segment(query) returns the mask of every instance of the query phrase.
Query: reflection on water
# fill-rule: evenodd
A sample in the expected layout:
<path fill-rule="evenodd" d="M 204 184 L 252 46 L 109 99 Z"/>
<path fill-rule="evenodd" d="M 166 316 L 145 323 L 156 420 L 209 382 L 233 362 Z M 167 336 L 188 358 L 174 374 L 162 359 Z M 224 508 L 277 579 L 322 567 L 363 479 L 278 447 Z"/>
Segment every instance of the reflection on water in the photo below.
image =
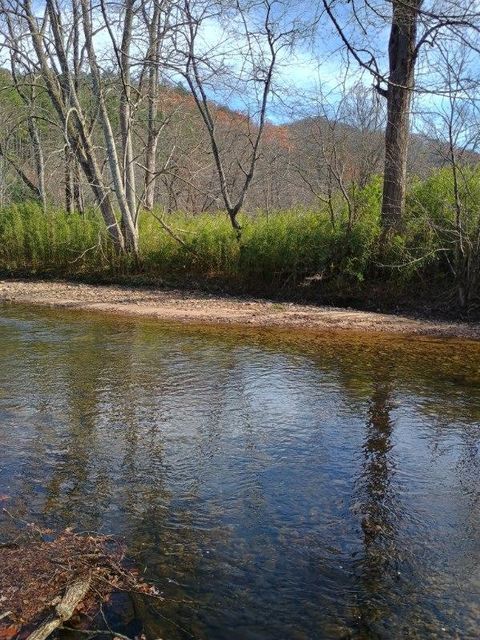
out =
<path fill-rule="evenodd" d="M 200 638 L 233 640 L 339 638 L 478 638 L 480 609 L 479 535 L 480 461 L 480 345 L 450 341 L 409 341 L 341 335 L 313 336 L 164 326 L 154 323 L 56 313 L 6 305 L 0 313 L 0 493 L 9 495 L 9 508 L 25 518 L 51 525 L 124 535 L 138 566 L 161 591 L 166 601 L 159 607 L 140 601 L 121 604 L 125 612 L 115 620 L 119 631 L 131 631 L 130 621 L 141 616 L 151 637 L 169 639 Z M 0 521 L 0 534 L 6 535 L 7 523 Z"/>

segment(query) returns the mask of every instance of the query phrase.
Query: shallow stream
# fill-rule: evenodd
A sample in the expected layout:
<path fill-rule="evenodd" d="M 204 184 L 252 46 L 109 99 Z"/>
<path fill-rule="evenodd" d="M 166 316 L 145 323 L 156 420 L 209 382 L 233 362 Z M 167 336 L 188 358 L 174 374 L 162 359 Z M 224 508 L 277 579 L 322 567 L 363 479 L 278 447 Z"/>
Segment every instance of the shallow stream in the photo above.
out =
<path fill-rule="evenodd" d="M 480 629 L 480 343 L 341 334 L 315 334 L 162 325 L 156 322 L 33 309 L 25 306 L 0 305 L 0 494 L 9 498 L 1 503 L 20 517 L 60 529 L 66 527 L 122 535 L 139 570 L 157 586 L 165 600 L 160 604 L 114 602 L 110 617 L 119 632 L 134 636 L 142 619 L 149 637 L 170 640 L 194 638 L 209 640 L 298 640 L 348 638 L 479 638 Z M 0 538 L 7 524 L 0 515 Z"/>

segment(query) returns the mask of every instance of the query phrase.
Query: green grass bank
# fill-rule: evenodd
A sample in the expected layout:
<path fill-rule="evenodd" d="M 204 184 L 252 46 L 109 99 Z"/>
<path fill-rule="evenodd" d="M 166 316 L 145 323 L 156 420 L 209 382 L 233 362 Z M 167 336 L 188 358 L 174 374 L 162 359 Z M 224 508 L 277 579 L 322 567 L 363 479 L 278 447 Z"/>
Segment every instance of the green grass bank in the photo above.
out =
<path fill-rule="evenodd" d="M 381 180 L 374 181 L 362 190 L 352 193 L 353 215 L 340 196 L 329 209 L 323 205 L 315 210 L 294 209 L 270 213 L 244 214 L 241 220 L 243 230 L 239 240 L 233 232 L 226 216 L 220 213 L 195 215 L 180 212 L 164 217 L 167 223 L 184 242 L 179 242 L 163 230 L 154 216 L 146 212 L 140 218 L 140 265 L 114 253 L 100 217 L 92 210 L 82 216 L 51 207 L 46 213 L 36 203 L 22 202 L 0 208 L 0 274 L 5 277 L 59 277 L 95 282 L 112 282 L 194 287 L 278 298 L 391 310 L 398 308 L 475 318 L 479 313 L 480 291 L 478 272 L 480 264 L 480 169 L 464 169 L 459 192 L 455 193 L 451 172 L 440 170 L 426 180 L 412 183 L 409 191 L 404 226 L 400 234 L 383 239 L 380 226 Z"/>

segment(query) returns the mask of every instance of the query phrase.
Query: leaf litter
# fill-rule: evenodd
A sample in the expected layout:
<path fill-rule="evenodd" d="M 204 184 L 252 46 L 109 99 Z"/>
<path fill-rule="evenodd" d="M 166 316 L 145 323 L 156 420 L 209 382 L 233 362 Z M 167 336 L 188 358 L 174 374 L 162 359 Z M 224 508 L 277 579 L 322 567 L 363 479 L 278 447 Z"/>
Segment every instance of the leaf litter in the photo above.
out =
<path fill-rule="evenodd" d="M 37 638 L 46 637 L 47 625 L 57 621 L 57 628 L 68 619 L 70 627 L 93 618 L 114 592 L 121 591 L 159 597 L 156 588 L 140 579 L 138 571 L 128 565 L 126 561 L 126 547 L 122 542 L 110 536 L 95 534 L 79 534 L 68 528 L 58 533 L 29 524 L 12 542 L 0 543 L 0 640 L 11 640 L 15 638 Z M 75 585 L 81 585 L 78 603 L 74 598 L 65 618 L 65 603 L 75 590 Z"/>

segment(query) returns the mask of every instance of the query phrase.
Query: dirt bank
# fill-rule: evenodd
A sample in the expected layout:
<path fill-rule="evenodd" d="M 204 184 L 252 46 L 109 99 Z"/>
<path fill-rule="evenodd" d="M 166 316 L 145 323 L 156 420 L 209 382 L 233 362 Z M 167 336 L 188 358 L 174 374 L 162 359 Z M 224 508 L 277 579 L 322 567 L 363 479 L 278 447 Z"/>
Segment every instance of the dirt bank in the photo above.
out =
<path fill-rule="evenodd" d="M 0 280 L 0 302 L 11 302 L 148 317 L 178 322 L 307 329 L 316 331 L 333 330 L 377 331 L 412 335 L 456 337 L 480 340 L 480 325 L 472 324 L 436 321 L 400 316 L 336 308 L 273 302 L 262 300 L 217 296 L 195 291 L 166 290 L 151 288 L 132 288 L 121 286 L 97 286 L 59 281 L 34 281 Z"/>

